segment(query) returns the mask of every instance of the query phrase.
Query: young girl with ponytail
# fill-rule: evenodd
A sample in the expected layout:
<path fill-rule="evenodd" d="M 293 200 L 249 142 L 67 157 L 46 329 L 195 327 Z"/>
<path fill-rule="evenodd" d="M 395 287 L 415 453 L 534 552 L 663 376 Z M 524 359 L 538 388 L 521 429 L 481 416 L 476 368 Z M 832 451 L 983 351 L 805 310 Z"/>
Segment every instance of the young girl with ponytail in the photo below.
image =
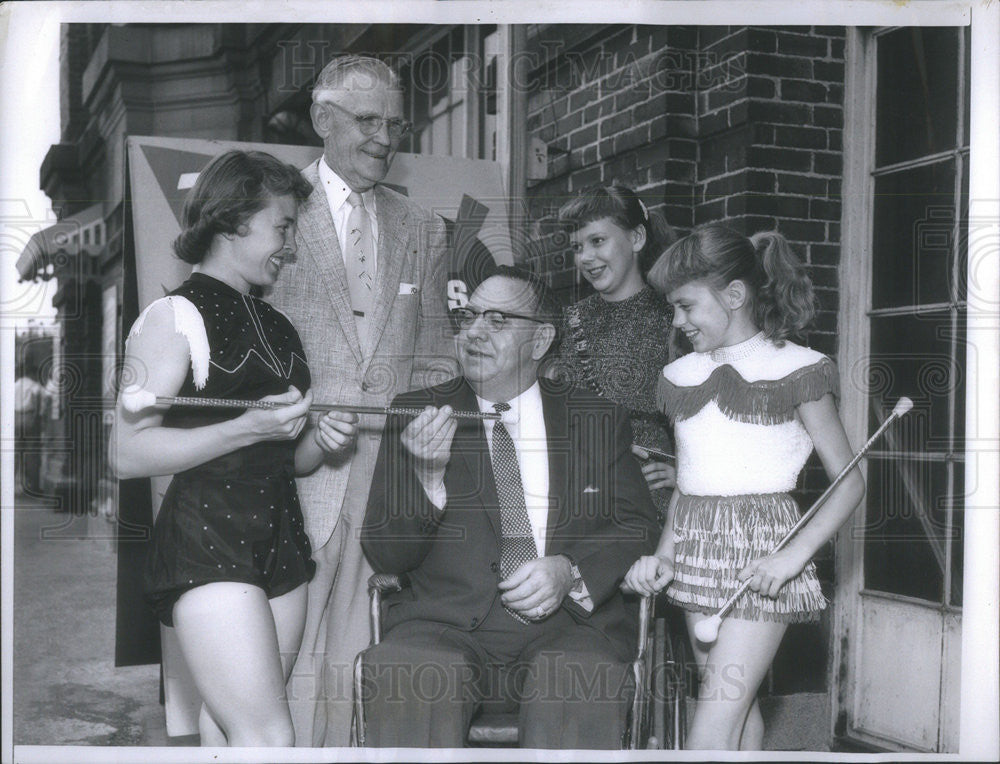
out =
<path fill-rule="evenodd" d="M 850 462 L 853 454 L 837 412 L 838 373 L 830 358 L 788 340 L 809 324 L 815 309 L 811 283 L 784 238 L 778 233 L 760 233 L 748 238 L 720 224 L 703 225 L 672 246 L 654 265 L 647 279 L 674 306 L 674 326 L 685 334 L 695 351 L 667 365 L 659 381 L 658 404 L 674 424 L 678 455 L 677 485 L 670 502 L 666 526 L 654 555 L 640 558 L 627 573 L 623 587 L 647 595 L 664 590 L 667 598 L 684 609 L 691 635 L 699 621 L 713 615 L 746 579 L 751 586 L 723 622 L 712 646 L 691 639 L 701 678 L 698 700 L 686 746 L 693 749 L 758 750 L 765 730 L 755 696 L 789 623 L 815 619 L 826 604 L 811 558 L 835 533 L 863 496 L 864 486 L 859 470 L 852 471 L 808 524 L 779 553 L 770 551 L 801 516 L 790 493 L 814 446 L 831 480 Z"/>

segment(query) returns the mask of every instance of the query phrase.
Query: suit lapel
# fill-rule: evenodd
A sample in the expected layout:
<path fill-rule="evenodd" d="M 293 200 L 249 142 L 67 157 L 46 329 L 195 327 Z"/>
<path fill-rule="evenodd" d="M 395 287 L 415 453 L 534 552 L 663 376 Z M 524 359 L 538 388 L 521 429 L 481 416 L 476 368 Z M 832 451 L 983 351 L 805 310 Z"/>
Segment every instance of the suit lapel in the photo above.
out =
<path fill-rule="evenodd" d="M 543 417 L 545 422 L 549 469 L 549 506 L 546 530 L 546 554 L 551 554 L 552 542 L 556 531 L 564 521 L 562 516 L 568 509 L 571 468 L 570 460 L 578 457 L 575 448 L 569 451 L 560 444 L 570 443 L 566 396 L 553 393 L 548 389 L 547 380 L 540 378 L 543 408 Z"/>
<path fill-rule="evenodd" d="M 367 361 L 372 358 L 387 324 L 390 311 L 398 293 L 401 274 L 407 255 L 405 244 L 408 233 L 405 210 L 394 197 L 377 185 L 375 193 L 378 223 L 377 264 L 374 307 L 367 323 L 367 335 L 365 342 Z"/>
<path fill-rule="evenodd" d="M 329 202 L 318 175 L 318 160 L 303 171 L 303 175 L 313 186 L 313 191 L 301 207 L 298 222 L 299 231 L 304 246 L 300 256 L 311 257 L 327 289 L 338 320 L 357 362 L 362 364 L 363 356 L 347 288 L 347 275 L 337 234 L 329 208 Z"/>
<path fill-rule="evenodd" d="M 467 473 L 467 485 L 471 487 L 471 493 L 478 498 L 498 540 L 501 536 L 501 528 L 497 492 L 483 420 L 474 419 L 459 419 L 451 453 L 457 455 L 456 465 Z M 450 402 L 456 410 L 478 411 L 478 403 L 474 393 L 468 383 L 464 381 Z"/>

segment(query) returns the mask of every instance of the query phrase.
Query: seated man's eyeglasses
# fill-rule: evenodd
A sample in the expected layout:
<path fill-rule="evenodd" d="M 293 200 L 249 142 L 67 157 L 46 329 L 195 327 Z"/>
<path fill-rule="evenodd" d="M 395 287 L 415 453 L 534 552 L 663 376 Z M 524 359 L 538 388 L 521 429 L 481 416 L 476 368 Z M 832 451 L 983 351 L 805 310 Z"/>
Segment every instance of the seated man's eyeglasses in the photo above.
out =
<path fill-rule="evenodd" d="M 390 140 L 399 140 L 407 134 L 412 127 L 412 123 L 406 120 L 395 118 L 387 118 L 374 114 L 361 115 L 353 112 L 332 101 L 317 101 L 324 105 L 331 106 L 352 117 L 359 129 L 364 135 L 369 136 L 376 134 L 381 128 L 384 123 L 387 127 Z"/>
<path fill-rule="evenodd" d="M 461 307 L 451 310 L 451 314 L 455 319 L 461 329 L 468 329 L 473 325 L 478 317 L 482 316 L 490 332 L 498 332 L 503 328 L 508 319 L 518 318 L 540 323 L 549 323 L 544 319 L 492 309 L 477 311 L 468 307 Z"/>

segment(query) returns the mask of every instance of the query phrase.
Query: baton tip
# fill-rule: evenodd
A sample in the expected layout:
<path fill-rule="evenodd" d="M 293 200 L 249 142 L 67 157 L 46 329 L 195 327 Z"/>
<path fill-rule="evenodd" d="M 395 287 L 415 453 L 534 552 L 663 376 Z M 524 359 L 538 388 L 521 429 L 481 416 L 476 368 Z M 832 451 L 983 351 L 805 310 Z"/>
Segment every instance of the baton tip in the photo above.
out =
<path fill-rule="evenodd" d="M 901 417 L 910 411 L 913 407 L 913 403 L 911 399 L 905 396 L 900 398 L 893 410 L 892 414 L 897 417 Z"/>
<path fill-rule="evenodd" d="M 694 626 L 694 631 L 697 641 L 703 644 L 713 644 L 717 639 L 722 619 L 717 613 L 708 618 L 700 621 Z"/>
<path fill-rule="evenodd" d="M 121 401 L 122 405 L 127 411 L 135 413 L 141 410 L 155 405 L 156 401 L 155 394 L 142 388 L 140 385 L 132 385 L 123 389 L 121 395 Z"/>

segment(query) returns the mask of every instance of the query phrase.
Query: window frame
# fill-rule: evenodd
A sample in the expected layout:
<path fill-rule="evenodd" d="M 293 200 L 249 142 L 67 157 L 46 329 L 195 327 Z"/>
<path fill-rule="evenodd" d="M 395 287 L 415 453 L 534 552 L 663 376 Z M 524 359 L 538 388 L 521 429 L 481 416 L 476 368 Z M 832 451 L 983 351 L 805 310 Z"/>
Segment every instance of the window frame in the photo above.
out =
<path fill-rule="evenodd" d="M 851 444 L 860 445 L 869 438 L 869 392 L 850 380 L 864 379 L 871 345 L 871 318 L 901 312 L 894 308 L 872 311 L 872 291 L 875 172 L 888 170 L 875 165 L 876 68 L 877 62 L 876 35 L 891 32 L 892 28 L 846 27 L 844 123 L 844 172 L 842 218 L 842 255 L 838 269 L 840 292 L 837 353 L 841 364 L 841 417 Z M 856 725 L 857 693 L 861 685 L 861 656 L 857 648 L 863 640 L 863 603 L 880 599 L 888 604 L 911 605 L 925 612 L 940 614 L 943 633 L 958 632 L 961 636 L 944 636 L 940 666 L 942 687 L 953 693 L 958 691 L 945 683 L 946 665 L 959 639 L 964 642 L 963 607 L 949 605 L 950 580 L 943 581 L 942 597 L 936 602 L 864 588 L 864 511 L 858 510 L 836 536 L 835 555 L 837 587 L 833 602 L 829 685 L 834 693 L 830 723 L 835 735 L 884 746 L 889 740 Z M 957 712 L 942 705 L 938 746 L 954 745 L 958 735 Z M 976 385 L 967 375 L 962 392 L 968 405 Z M 954 236 L 965 235 L 962 213 L 956 215 Z M 966 443 L 953 444 L 952 453 L 964 462 Z M 949 438 L 955 435 L 955 406 L 950 402 Z M 956 257 L 952 263 L 953 272 L 965 284 L 965 273 L 957 274 L 962 261 Z M 958 76 L 969 78 L 963 50 Z M 935 158 L 930 156 L 907 163 L 912 166 L 931 162 Z M 964 125 L 958 123 L 957 140 L 965 140 Z M 964 360 L 966 373 L 975 362 L 971 355 Z M 966 91 L 958 96 L 960 108 L 969 96 Z M 932 309 L 930 305 L 922 305 L 919 312 Z M 961 178 L 956 176 L 956 188 L 961 188 Z M 952 332 L 952 359 L 956 340 Z M 946 574 L 950 577 L 951 564 L 946 565 Z M 970 43 L 962 34 L 963 46 Z"/>

